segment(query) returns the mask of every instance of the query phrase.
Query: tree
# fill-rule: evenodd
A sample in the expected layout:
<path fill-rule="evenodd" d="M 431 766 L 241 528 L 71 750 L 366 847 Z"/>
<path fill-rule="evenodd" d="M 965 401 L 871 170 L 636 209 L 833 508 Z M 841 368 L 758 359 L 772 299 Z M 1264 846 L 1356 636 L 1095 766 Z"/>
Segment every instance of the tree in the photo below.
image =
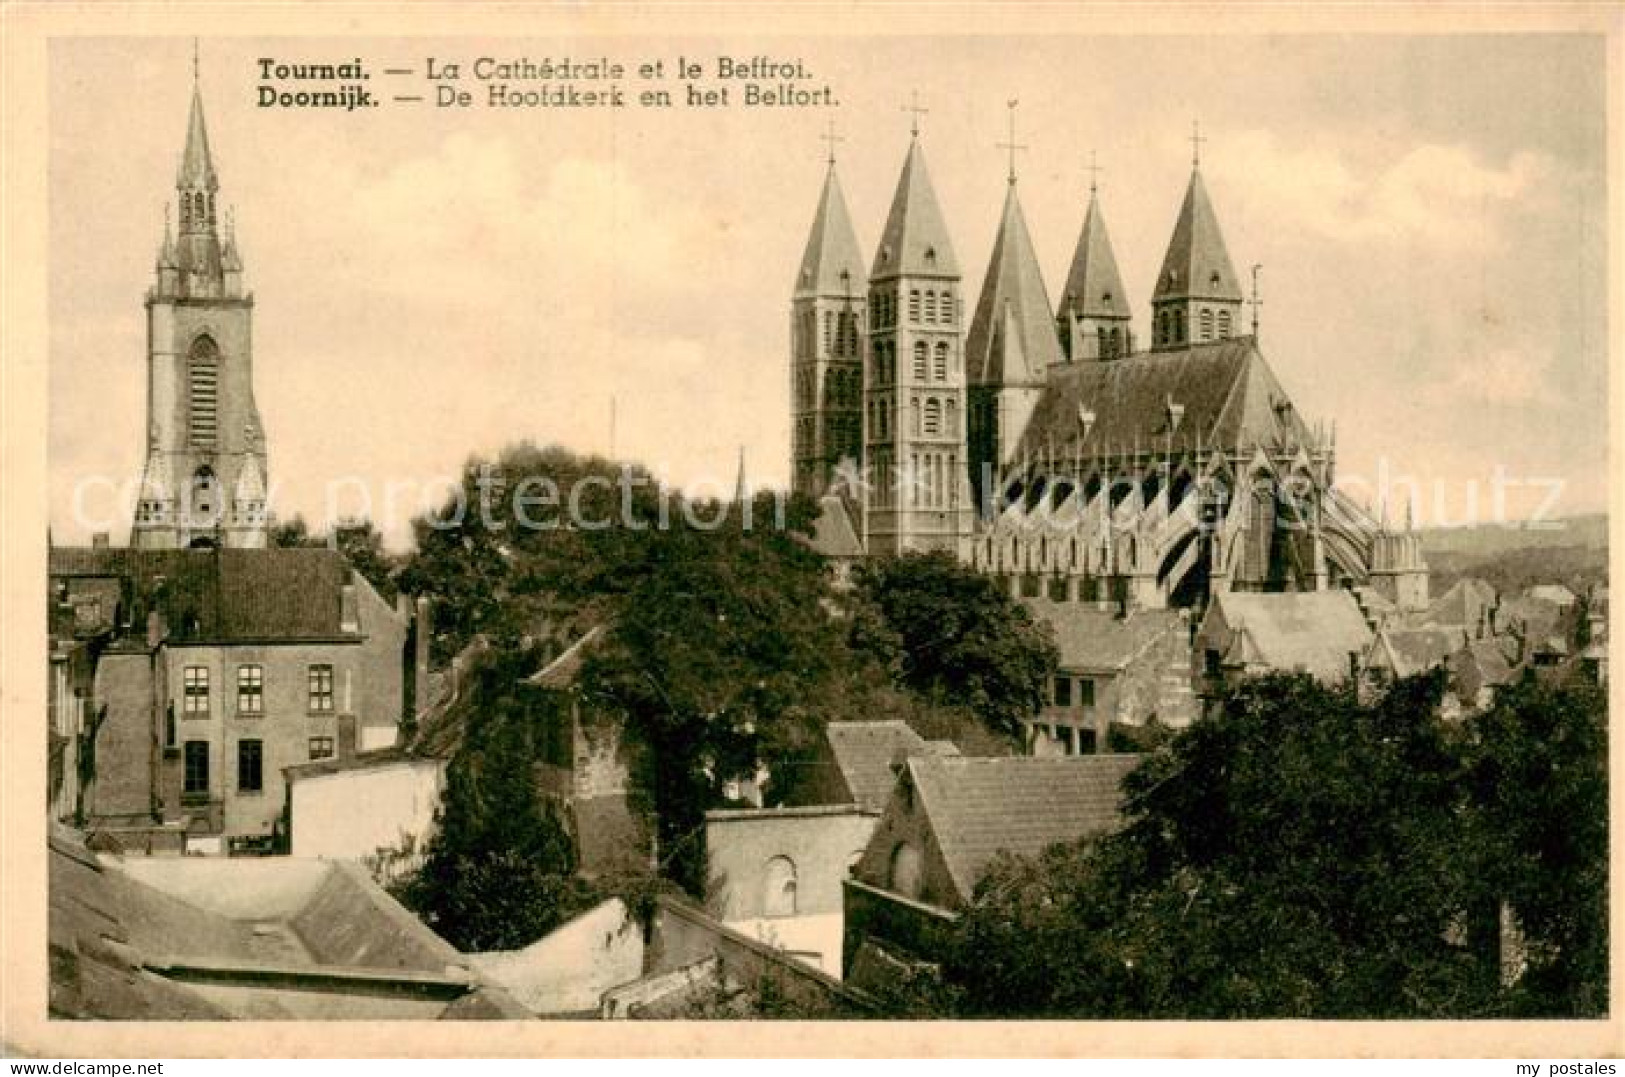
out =
<path fill-rule="evenodd" d="M 472 674 L 461 717 L 465 724 L 464 741 L 449 765 L 436 826 L 422 868 L 401 889 L 401 897 L 433 928 L 461 951 L 521 948 L 591 905 L 601 895 L 575 874 L 573 843 L 555 807 L 538 793 L 536 767 L 547 760 L 550 731 L 566 719 L 554 697 L 523 682 L 535 666 L 535 658 L 517 653 L 490 652 Z"/>
<path fill-rule="evenodd" d="M 1038 622 L 993 579 L 963 565 L 944 552 L 872 561 L 856 573 L 858 608 L 853 624 L 853 645 L 892 667 L 897 682 L 932 700 L 962 706 L 978 716 L 992 730 L 1013 740 L 1019 736 L 1022 722 L 1042 708 L 1059 656 L 1047 627 Z"/>
<path fill-rule="evenodd" d="M 1245 683 L 1226 695 L 1217 713 L 1179 734 L 1128 778 L 1126 828 L 1099 841 L 1058 846 L 1035 858 L 1003 857 L 985 875 L 944 968 L 968 1014 L 1161 1018 L 1455 1018 L 1527 1013 L 1573 1016 L 1606 1012 L 1606 805 L 1600 697 L 1585 687 L 1519 686 L 1486 715 L 1452 726 L 1435 717 L 1444 681 L 1436 674 L 1398 682 L 1382 697 L 1365 704 L 1302 676 L 1275 676 Z M 1494 911 L 1503 900 L 1516 907 L 1533 955 L 1528 975 L 1510 991 L 1500 985 Z"/>
<path fill-rule="evenodd" d="M 268 543 L 274 548 L 331 548 L 343 553 L 352 567 L 363 576 L 386 601 L 393 602 L 398 592 L 395 576 L 398 560 L 385 550 L 382 537 L 372 522 L 365 518 L 354 518 L 338 521 L 328 534 L 312 532 L 302 515 L 295 515 L 287 520 L 272 522 Z"/>

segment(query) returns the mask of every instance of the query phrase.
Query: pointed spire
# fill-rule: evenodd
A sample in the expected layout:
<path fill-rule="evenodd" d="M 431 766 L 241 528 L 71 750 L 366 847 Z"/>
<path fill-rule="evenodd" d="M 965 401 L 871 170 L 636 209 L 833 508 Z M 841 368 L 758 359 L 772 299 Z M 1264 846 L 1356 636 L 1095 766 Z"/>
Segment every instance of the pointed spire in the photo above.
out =
<path fill-rule="evenodd" d="M 1240 303 L 1243 296 L 1199 168 L 1193 168 L 1188 189 L 1159 274 L 1153 300 L 1195 297 Z"/>
<path fill-rule="evenodd" d="M 214 192 L 218 187 L 218 180 L 213 167 L 204 114 L 200 85 L 197 79 L 196 62 L 194 57 L 194 82 L 185 148 L 183 152 L 177 184 L 178 189 Z"/>
<path fill-rule="evenodd" d="M 1065 317 L 1127 318 L 1130 308 L 1107 229 L 1092 181 L 1090 199 L 1063 293 L 1060 315 Z"/>
<path fill-rule="evenodd" d="M 866 288 L 861 254 L 832 158 L 825 180 L 818 207 L 803 256 L 795 287 L 795 296 L 825 296 L 864 295 Z"/>
<path fill-rule="evenodd" d="M 734 495 L 733 499 L 735 504 L 743 504 L 747 499 L 746 458 L 745 446 L 741 444 L 738 451 L 738 459 Z"/>
<path fill-rule="evenodd" d="M 1009 185 L 994 249 L 966 342 L 966 368 L 970 384 L 1042 386 L 1049 367 L 1062 361 L 1050 304 L 1015 186 Z"/>
<path fill-rule="evenodd" d="M 939 277 L 959 277 L 960 271 L 917 137 L 910 144 L 874 262 L 871 276 L 877 279 L 902 275 L 923 275 Z"/>
<path fill-rule="evenodd" d="M 177 262 L 170 217 L 170 208 L 167 202 L 164 207 L 164 233 L 156 265 L 159 269 L 176 268 Z"/>

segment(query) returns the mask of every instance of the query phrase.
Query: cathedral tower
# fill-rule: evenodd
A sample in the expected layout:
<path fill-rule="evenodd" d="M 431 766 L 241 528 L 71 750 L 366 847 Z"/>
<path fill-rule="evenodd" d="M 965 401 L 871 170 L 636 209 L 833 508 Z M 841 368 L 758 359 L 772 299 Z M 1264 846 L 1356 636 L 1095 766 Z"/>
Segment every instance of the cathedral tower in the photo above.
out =
<path fill-rule="evenodd" d="M 251 296 L 243 291 L 242 264 L 230 223 L 222 230 L 217 198 L 219 182 L 212 161 L 194 62 L 194 86 L 186 141 L 177 176 L 178 238 L 167 225 L 156 263 L 156 282 L 147 294 L 148 336 L 147 453 L 131 544 L 145 549 L 202 546 L 264 547 L 267 540 L 267 465 L 265 445 L 252 387 Z"/>
<path fill-rule="evenodd" d="M 893 554 L 908 550 L 958 550 L 970 532 L 972 506 L 965 461 L 965 373 L 961 330 L 960 271 L 927 170 L 916 127 L 871 270 L 869 286 L 869 363 L 865 382 L 867 487 L 865 501 L 865 545 L 872 554 Z"/>
<path fill-rule="evenodd" d="M 966 350 L 970 405 L 968 436 L 971 483 L 981 510 L 997 509 L 990 502 L 995 493 L 987 488 L 1015 459 L 1018 444 L 1045 389 L 1050 369 L 1063 361 L 1052 312 L 1019 200 L 1015 174 L 1012 168 L 995 245 L 968 336 Z"/>
<path fill-rule="evenodd" d="M 831 155 L 827 176 L 796 280 L 791 310 L 792 490 L 816 498 L 828 489 L 842 461 L 860 464 L 862 448 L 862 341 L 866 328 L 867 286 L 858 245 Z"/>
<path fill-rule="evenodd" d="M 1057 327 L 1061 344 L 1069 361 L 1112 360 L 1132 354 L 1134 350 L 1130 306 L 1100 207 L 1096 188 L 1091 184 L 1089 203 L 1057 314 Z"/>
<path fill-rule="evenodd" d="M 1153 350 L 1170 350 L 1232 337 L 1239 329 L 1243 297 L 1200 171 L 1199 157 L 1193 157 L 1193 170 L 1181 211 L 1172 235 L 1152 299 L 1153 315 L 1152 330 Z"/>

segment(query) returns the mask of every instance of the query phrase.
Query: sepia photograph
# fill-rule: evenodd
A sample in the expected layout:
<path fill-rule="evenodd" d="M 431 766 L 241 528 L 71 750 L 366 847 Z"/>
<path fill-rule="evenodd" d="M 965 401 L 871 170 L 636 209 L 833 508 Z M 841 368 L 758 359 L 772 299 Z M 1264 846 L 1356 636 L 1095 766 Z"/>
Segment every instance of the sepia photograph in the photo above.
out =
<path fill-rule="evenodd" d="M 9 929 L 43 1009 L 7 1049 L 60 1056 L 74 1037 L 138 1027 L 143 1023 L 316 1022 L 340 1052 L 347 1022 L 657 1022 L 672 1032 L 818 1021 L 796 1051 L 846 1054 L 841 1038 L 934 1024 L 984 1021 L 1011 1053 L 1090 1054 L 1094 1024 L 1313 1022 L 1512 1022 L 1438 1052 L 1510 1054 L 1518 1028 L 1570 1027 L 1583 1058 L 1620 1050 L 1610 997 L 1609 551 L 1618 210 L 1609 200 L 1619 27 L 1579 15 L 1529 28 L 1291 32 L 1162 7 L 1153 28 L 1045 29 L 1041 12 L 968 33 L 943 6 L 805 34 L 767 18 L 511 20 L 494 30 L 171 19 L 38 35 L 34 204 L 8 181 L 6 217 L 39 237 L 39 259 L 5 265 L 40 291 L 38 337 L 11 330 L 3 366 L 31 365 L 40 393 L 8 396 L 7 635 L 7 783 L 27 771 L 29 829 L 9 828 L 7 856 L 33 864 L 35 930 Z M 681 1053 L 756 1053 L 723 1035 Z M 382 1032 L 362 1053 L 416 1053 Z M 38 456 L 28 499 L 13 467 Z"/>

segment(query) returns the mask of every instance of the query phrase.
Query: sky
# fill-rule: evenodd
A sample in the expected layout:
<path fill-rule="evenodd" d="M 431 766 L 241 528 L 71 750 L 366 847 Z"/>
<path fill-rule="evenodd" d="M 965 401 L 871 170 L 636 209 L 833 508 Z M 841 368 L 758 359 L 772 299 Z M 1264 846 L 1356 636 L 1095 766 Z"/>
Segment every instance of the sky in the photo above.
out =
<path fill-rule="evenodd" d="M 1340 480 L 1370 505 L 1382 480 L 1416 479 L 1419 526 L 1493 516 L 1497 475 L 1511 480 L 1507 518 L 1603 511 L 1607 501 L 1606 181 L 1603 41 L 1569 35 L 968 38 L 204 39 L 199 70 L 222 201 L 233 206 L 254 307 L 254 378 L 270 456 L 273 512 L 314 521 L 367 509 L 397 548 L 409 539 L 409 516 L 470 458 L 523 439 L 597 453 L 613 450 L 692 490 L 731 487 L 742 448 L 751 486 L 784 486 L 789 475 L 789 297 L 826 168 L 825 124 L 836 120 L 838 168 L 864 256 L 872 256 L 909 140 L 909 95 L 919 93 L 922 144 L 964 274 L 968 310 L 981 285 L 1006 188 L 1008 101 L 1015 108 L 1020 196 L 1053 303 L 1087 208 L 1090 152 L 1099 158 L 1099 196 L 1142 341 L 1148 340 L 1149 295 L 1190 174 L 1192 120 L 1202 125 L 1202 170 L 1239 276 L 1261 264 L 1261 349 L 1306 418 L 1337 423 Z M 192 81 L 190 39 L 56 38 L 49 58 L 49 465 L 53 537 L 76 543 L 103 528 L 122 541 L 143 456 L 146 295 L 182 148 Z M 457 110 L 402 104 L 353 112 L 257 108 L 258 59 L 422 67 L 424 59 L 606 57 L 628 65 L 683 57 L 798 57 L 836 105 L 802 109 Z"/>

